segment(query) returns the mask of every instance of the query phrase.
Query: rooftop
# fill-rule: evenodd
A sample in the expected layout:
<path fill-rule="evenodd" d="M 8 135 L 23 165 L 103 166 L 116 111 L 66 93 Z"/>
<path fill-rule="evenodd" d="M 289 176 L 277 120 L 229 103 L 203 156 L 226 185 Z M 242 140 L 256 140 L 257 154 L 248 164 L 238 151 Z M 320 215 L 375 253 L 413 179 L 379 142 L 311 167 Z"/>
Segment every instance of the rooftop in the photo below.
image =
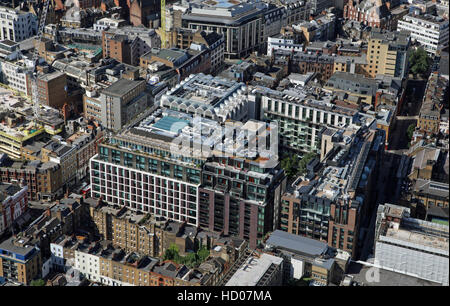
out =
<path fill-rule="evenodd" d="M 283 262 L 283 258 L 263 253 L 259 258 L 255 256 L 250 256 L 246 261 L 236 272 L 230 279 L 225 286 L 257 286 L 259 282 L 268 271 L 272 265 L 279 265 Z"/>
<path fill-rule="evenodd" d="M 143 83 L 145 83 L 145 81 L 137 81 L 121 78 L 123 79 L 120 79 L 116 82 L 102 91 L 103 94 L 119 97 L 123 97 L 125 95 L 129 93 L 134 89 L 139 86 Z"/>
<path fill-rule="evenodd" d="M 270 236 L 268 240 L 266 241 L 266 245 L 273 247 L 286 249 L 295 252 L 303 253 L 312 256 L 319 256 L 323 254 L 327 251 L 328 247 L 326 243 L 305 237 L 288 233 L 280 230 L 275 230 Z"/>

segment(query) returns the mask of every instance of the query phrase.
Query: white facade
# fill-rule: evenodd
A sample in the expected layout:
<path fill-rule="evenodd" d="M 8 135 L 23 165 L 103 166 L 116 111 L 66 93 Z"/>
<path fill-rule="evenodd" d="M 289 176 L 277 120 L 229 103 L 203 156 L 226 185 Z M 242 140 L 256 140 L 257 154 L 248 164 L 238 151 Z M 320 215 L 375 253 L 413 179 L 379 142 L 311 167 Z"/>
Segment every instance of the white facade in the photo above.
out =
<path fill-rule="evenodd" d="M 52 243 L 50 245 L 51 257 L 51 261 L 52 269 L 57 270 L 63 270 L 65 267 L 65 261 L 63 255 L 63 246 L 58 244 Z"/>
<path fill-rule="evenodd" d="M 0 74 L 2 83 L 3 83 L 11 87 L 12 89 L 27 95 L 28 90 L 31 90 L 31 84 L 27 84 L 27 76 L 29 69 L 24 62 L 20 61 L 12 62 L 0 60 Z"/>
<path fill-rule="evenodd" d="M 273 37 L 268 37 L 268 41 L 267 54 L 268 56 L 272 56 L 273 51 L 277 50 L 301 52 L 303 51 L 303 45 L 301 44 L 295 44 L 293 39 L 288 39 Z"/>
<path fill-rule="evenodd" d="M 135 169 L 98 160 L 96 155 L 90 160 L 91 170 L 91 174 L 90 179 L 92 188 L 91 191 L 95 198 L 101 197 L 109 203 L 124 205 L 129 201 L 131 210 L 163 216 L 171 220 L 182 222 L 195 226 L 199 226 L 199 204 L 198 206 L 199 193 L 198 189 L 201 184 L 194 184 L 183 181 L 170 178 Z M 130 187 L 130 193 L 123 190 Z M 99 164 L 97 167 L 95 163 Z"/>
<path fill-rule="evenodd" d="M 100 282 L 100 260 L 99 256 L 91 254 L 76 250 L 75 253 L 75 268 L 89 280 L 95 282 Z"/>
<path fill-rule="evenodd" d="M 416 41 L 420 43 L 428 53 L 433 54 L 449 45 L 449 22 L 446 20 L 427 15 L 421 15 L 417 16 L 407 15 L 403 17 L 403 19 L 398 21 L 397 31 L 405 30 L 410 32 L 412 41 Z"/>
<path fill-rule="evenodd" d="M 120 27 L 121 25 L 125 24 L 125 20 L 121 19 L 117 20 L 117 19 L 106 18 L 102 18 L 95 23 L 93 27 L 95 31 L 102 31 L 111 28 L 116 29 Z"/>
<path fill-rule="evenodd" d="M 27 12 L 20 11 L 15 9 L 4 7 L 0 7 L 0 39 L 2 40 L 7 39 L 18 42 L 26 39 L 35 35 L 37 31 L 37 20 L 36 16 L 31 13 Z"/>

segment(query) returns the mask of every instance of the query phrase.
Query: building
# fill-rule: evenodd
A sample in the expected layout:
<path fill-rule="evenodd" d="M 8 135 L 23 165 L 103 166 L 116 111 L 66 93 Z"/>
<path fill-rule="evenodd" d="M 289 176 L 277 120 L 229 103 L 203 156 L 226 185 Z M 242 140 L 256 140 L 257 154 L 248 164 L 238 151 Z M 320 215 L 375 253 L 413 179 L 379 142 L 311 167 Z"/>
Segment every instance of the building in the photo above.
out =
<path fill-rule="evenodd" d="M 29 244 L 27 238 L 10 238 L 4 241 L 0 245 L 0 276 L 8 280 L 20 283 L 24 285 L 29 285 L 32 280 L 40 276 L 41 272 L 42 262 L 40 250 L 36 246 Z"/>
<path fill-rule="evenodd" d="M 148 27 L 149 25 L 149 21 L 148 19 L 149 15 L 160 12 L 160 1 L 156 0 L 136 0 L 134 1 L 127 1 L 129 4 L 129 20 L 132 25 L 136 27 L 142 25 Z"/>
<path fill-rule="evenodd" d="M 61 195 L 63 183 L 61 175 L 61 169 L 60 165 L 53 162 L 47 162 L 43 163 L 39 160 L 28 162 L 17 162 L 7 159 L 0 162 L 1 180 L 4 183 L 19 183 L 27 186 L 28 199 L 34 201 L 41 201 L 39 200 L 49 201 L 53 200 L 57 195 Z"/>
<path fill-rule="evenodd" d="M 101 18 L 103 19 L 101 19 L 97 20 L 93 26 L 94 31 L 98 31 L 102 32 L 102 31 L 110 29 L 110 28 L 115 29 L 125 25 L 126 23 L 127 22 L 123 19 Z"/>
<path fill-rule="evenodd" d="M 355 259 L 362 243 L 359 241 L 361 224 L 375 204 L 376 191 L 373 187 L 377 182 L 381 156 L 384 150 L 384 133 L 376 128 L 376 120 L 372 119 L 357 126 L 345 128 L 327 128 L 321 136 L 320 164 L 314 167 L 314 161 L 307 166 L 308 174 L 298 178 L 293 184 L 287 188 L 287 192 L 283 195 L 280 213 L 280 230 L 325 242 L 330 246 L 347 252 Z"/>
<path fill-rule="evenodd" d="M 332 126 L 337 127 L 348 125 L 358 117 L 358 111 L 349 109 L 333 104 L 331 96 L 314 97 L 306 98 L 312 94 L 312 90 L 297 88 L 286 89 L 282 91 L 277 91 L 261 87 L 252 91 L 251 95 L 261 106 L 261 117 L 266 120 L 277 121 L 279 128 L 279 145 L 284 150 L 294 151 L 297 153 L 304 154 L 310 152 L 320 153 L 320 132 L 327 126 Z"/>
<path fill-rule="evenodd" d="M 227 119 L 245 122 L 249 119 L 256 117 L 256 104 L 249 101 L 246 95 L 246 88 L 245 84 L 201 73 L 194 75 L 190 75 L 178 85 L 171 89 L 161 97 L 160 105 L 176 111 L 180 111 L 225 123 Z"/>
<path fill-rule="evenodd" d="M 314 41 L 323 41 L 334 40 L 336 37 L 336 16 L 332 13 L 326 13 L 315 17 L 314 19 L 302 22 L 296 25 L 293 25 L 293 28 L 302 32 L 302 36 L 307 44 Z"/>
<path fill-rule="evenodd" d="M 349 20 L 356 21 L 364 24 L 373 28 L 379 28 L 386 29 L 390 28 L 391 24 L 391 14 L 388 6 L 386 1 L 378 0 L 349 0 L 344 7 L 344 19 Z"/>
<path fill-rule="evenodd" d="M 0 82 L 8 86 L 12 89 L 25 95 L 31 94 L 31 84 L 30 80 L 31 68 L 29 60 L 20 53 L 20 45 L 10 40 L 4 40 L 0 42 Z"/>
<path fill-rule="evenodd" d="M 312 0 L 307 2 L 309 2 L 309 7 L 311 14 L 316 15 L 321 13 L 331 6 L 333 6 L 333 2 L 332 2 L 325 0 Z"/>
<path fill-rule="evenodd" d="M 65 189 L 67 189 L 75 184 L 76 180 L 77 163 L 76 154 L 77 151 L 75 147 L 69 145 L 65 142 L 60 140 L 61 139 L 54 138 L 44 146 L 41 150 L 41 160 L 44 162 L 52 162 L 56 164 L 60 165 L 61 173 L 61 179 Z"/>
<path fill-rule="evenodd" d="M 36 35 L 37 33 L 37 23 L 38 23 L 36 15 L 16 9 L 1 6 L 0 9 L 0 19 L 1 23 L 0 30 L 0 39 L 3 40 L 7 39 L 11 41 L 18 42 L 26 39 Z"/>
<path fill-rule="evenodd" d="M 143 112 L 150 104 L 150 99 L 146 91 L 146 84 L 145 80 L 137 81 L 125 79 L 121 79 L 116 82 L 102 91 L 99 98 L 101 105 L 101 124 L 107 129 L 117 131 L 121 129 L 135 117 Z"/>
<path fill-rule="evenodd" d="M 134 27 L 127 26 L 116 29 L 110 28 L 102 32 L 102 42 L 103 58 L 113 58 L 123 63 L 131 65 L 138 66 L 140 57 L 151 50 L 151 48 L 160 47 L 160 41 L 155 31 L 155 30 L 142 27 Z"/>
<path fill-rule="evenodd" d="M 284 8 L 275 6 L 276 5 L 260 2 L 244 2 L 238 1 L 224 5 L 217 2 L 205 2 L 197 1 L 197 5 L 186 10 L 180 17 L 182 27 L 195 30 L 213 31 L 224 35 L 225 43 L 225 58 L 241 58 L 255 51 L 265 52 L 268 37 L 278 34 L 283 24 L 284 14 Z M 173 23 L 178 23 L 175 19 Z"/>
<path fill-rule="evenodd" d="M 28 206 L 28 199 L 27 186 L 23 186 L 21 187 L 17 185 L 4 183 L 0 183 L 0 235 L 2 234 L 12 226 L 15 220 L 21 216 L 26 210 Z"/>
<path fill-rule="evenodd" d="M 284 192 L 286 182 L 286 178 L 278 160 L 270 167 L 261 167 L 261 157 L 253 157 L 244 158 L 240 156 L 233 157 L 231 153 L 224 156 L 212 157 L 204 164 L 202 174 L 202 185 L 199 190 L 200 208 L 199 223 L 202 228 L 206 228 L 212 231 L 221 232 L 248 240 L 251 248 L 256 248 L 261 242 L 266 233 L 275 229 L 278 221 L 278 211 L 281 197 Z M 260 136 L 270 138 L 266 135 L 260 131 L 267 128 L 264 122 L 249 120 L 242 128 L 250 130 L 257 129 Z"/>
<path fill-rule="evenodd" d="M 349 96 L 345 101 L 358 105 L 363 103 L 369 105 L 374 105 L 375 101 L 376 93 L 378 89 L 378 84 L 376 80 L 368 78 L 366 78 L 362 75 L 353 74 L 345 72 L 340 72 L 338 71 L 333 74 L 326 83 L 324 87 L 326 89 L 332 90 L 334 92 L 344 92 Z"/>
<path fill-rule="evenodd" d="M 408 32 L 403 31 L 397 32 L 383 32 L 382 30 L 378 31 L 375 28 L 371 33 L 369 40 L 368 38 L 367 61 L 367 66 L 366 71 L 367 75 L 373 78 L 380 74 L 394 77 L 398 77 L 402 79 L 407 77 L 409 69 L 408 64 L 409 54 L 410 38 Z"/>
<path fill-rule="evenodd" d="M 148 73 L 146 78 L 150 81 L 150 84 L 158 84 L 167 83 L 169 87 L 173 87 L 191 74 L 200 73 L 210 73 L 212 60 L 211 54 L 212 50 L 210 50 L 203 44 L 192 43 L 187 50 L 181 50 L 176 48 L 166 49 L 153 49 L 149 52 L 143 55 L 140 59 L 140 67 L 144 68 Z M 215 66 L 217 69 L 217 61 Z"/>
<path fill-rule="evenodd" d="M 111 205 L 124 205 L 134 211 L 146 213 L 195 226 L 200 226 L 209 230 L 216 225 L 214 218 L 218 219 L 217 227 L 241 238 L 248 237 L 252 246 L 256 246 L 266 232 L 273 229 L 280 197 L 283 190 L 284 173 L 269 151 L 262 149 L 262 141 L 267 148 L 269 134 L 265 123 L 252 121 L 241 127 L 236 123 L 228 120 L 227 126 L 222 122 L 203 117 L 180 107 L 179 111 L 172 110 L 177 106 L 172 103 L 171 108 L 158 108 L 136 123 L 99 146 L 99 154 L 91 159 L 92 196 L 97 199 L 101 198 Z M 248 150 L 240 143 L 234 145 L 228 141 L 224 142 L 223 136 L 231 130 L 236 129 L 244 138 L 244 143 L 250 142 Z M 239 218 L 252 217 L 249 222 L 235 221 L 231 224 L 231 207 L 240 209 Z M 246 137 L 246 130 L 259 135 L 258 139 Z M 262 151 L 253 153 L 248 151 L 259 143 Z M 255 220 L 257 215 L 260 220 L 260 227 Z M 215 209 L 211 210 L 209 205 L 214 205 Z M 222 170 L 227 167 L 227 174 Z M 200 131 L 202 136 L 204 140 L 200 140 Z M 232 150 L 237 150 L 235 156 Z"/>
<path fill-rule="evenodd" d="M 67 84 L 66 76 L 64 73 L 57 71 L 47 73 L 38 75 L 37 79 L 38 95 L 39 103 L 58 109 L 62 109 L 63 105 L 68 101 Z"/>
<path fill-rule="evenodd" d="M 346 271 L 349 261 L 350 256 L 345 252 L 338 253 L 325 243 L 304 237 L 284 232 L 285 231 L 276 230 L 270 235 L 265 244 L 265 249 L 276 254 L 284 259 L 284 281 L 295 279 L 296 280 L 304 278 L 312 278 L 312 285 L 327 286 L 333 283 L 338 283 L 342 276 Z"/>
<path fill-rule="evenodd" d="M 120 248 L 127 252 L 135 252 L 152 256 L 163 256 L 164 252 L 169 246 L 163 245 L 163 230 L 165 222 L 158 222 L 148 214 L 141 214 L 133 213 L 125 207 L 121 208 L 116 208 L 110 207 L 100 202 L 94 201 L 90 201 L 90 214 L 92 221 L 95 225 L 95 232 L 103 239 L 111 241 L 112 245 Z"/>
<path fill-rule="evenodd" d="M 76 180 L 77 182 L 81 181 L 89 174 L 88 170 L 89 166 L 89 161 L 91 157 L 98 153 L 97 148 L 98 148 L 98 144 L 102 141 L 104 134 L 103 128 L 100 126 L 94 127 L 91 130 L 89 127 L 84 131 L 79 131 L 70 136 L 67 140 L 68 144 L 76 148 Z"/>
<path fill-rule="evenodd" d="M 278 35 L 274 37 L 268 37 L 268 40 L 267 55 L 272 57 L 273 51 L 277 50 L 281 50 L 293 52 L 297 52 L 295 51 L 302 52 L 303 50 L 303 44 L 298 42 L 294 37 L 292 37 L 285 35 Z"/>
<path fill-rule="evenodd" d="M 264 253 L 251 256 L 242 264 L 225 285 L 226 286 L 281 286 L 283 278 L 283 259 L 279 257 Z"/>
<path fill-rule="evenodd" d="M 432 180 L 421 179 L 417 179 L 414 184 L 412 191 L 412 202 L 417 203 L 416 214 L 417 215 L 422 217 L 425 216 L 428 210 L 433 207 L 438 207 L 442 208 L 449 207 L 449 188 L 447 182 L 440 182 Z"/>
<path fill-rule="evenodd" d="M 426 14 L 421 15 L 413 14 L 408 14 L 398 21 L 398 30 L 409 31 L 411 36 L 411 41 L 420 43 L 427 52 L 428 53 L 433 56 L 439 51 L 449 46 L 449 21 L 441 17 L 438 17 Z"/>
<path fill-rule="evenodd" d="M 385 204 L 378 207 L 376 226 L 375 243 L 375 264 L 384 269 L 388 269 L 397 272 L 440 283 L 445 286 L 449 285 L 448 266 L 449 262 L 448 258 L 449 254 L 448 246 L 449 242 L 449 226 L 416 219 L 410 217 L 408 208 L 390 204 Z"/>
<path fill-rule="evenodd" d="M 439 131 L 441 119 L 441 114 L 445 114 L 444 107 L 444 103 L 448 98 L 448 88 L 449 82 L 447 78 L 441 77 L 437 71 L 430 74 L 426 87 L 425 93 L 417 122 L 417 126 L 419 130 L 429 134 L 437 134 Z"/>

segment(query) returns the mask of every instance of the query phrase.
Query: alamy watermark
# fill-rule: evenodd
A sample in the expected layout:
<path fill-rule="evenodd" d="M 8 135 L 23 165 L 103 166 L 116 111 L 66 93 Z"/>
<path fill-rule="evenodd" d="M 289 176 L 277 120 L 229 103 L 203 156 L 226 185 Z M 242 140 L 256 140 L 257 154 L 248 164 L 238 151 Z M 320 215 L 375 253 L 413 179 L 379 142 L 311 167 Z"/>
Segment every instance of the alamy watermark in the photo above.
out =
<path fill-rule="evenodd" d="M 220 157 L 234 157 L 254 160 L 262 168 L 272 168 L 278 164 L 278 126 L 277 122 L 273 122 L 267 123 L 259 121 L 250 121 L 243 125 L 242 122 L 226 122 L 222 125 L 211 120 L 206 120 L 199 116 L 195 116 L 193 122 L 192 133 L 183 131 L 185 124 L 177 122 L 173 123 L 170 128 L 171 132 L 178 134 L 171 143 L 170 150 L 172 155 L 180 155 L 193 158 L 205 158 L 213 156 Z"/>

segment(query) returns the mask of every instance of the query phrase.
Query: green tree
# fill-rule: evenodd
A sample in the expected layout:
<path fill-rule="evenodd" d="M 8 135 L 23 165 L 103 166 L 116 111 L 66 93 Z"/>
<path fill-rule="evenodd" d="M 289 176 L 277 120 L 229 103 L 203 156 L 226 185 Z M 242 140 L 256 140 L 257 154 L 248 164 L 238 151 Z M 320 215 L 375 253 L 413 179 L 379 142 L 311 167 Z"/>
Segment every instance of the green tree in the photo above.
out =
<path fill-rule="evenodd" d="M 208 250 L 204 247 L 203 247 L 197 251 L 197 254 L 200 262 L 202 262 L 206 260 L 209 256 L 210 255 L 210 251 Z"/>
<path fill-rule="evenodd" d="M 163 258 L 165 259 L 163 260 L 171 260 L 176 261 L 178 260 L 180 256 L 179 255 L 179 251 L 178 247 L 174 244 L 171 244 L 169 248 L 166 251 Z"/>
<path fill-rule="evenodd" d="M 419 74 L 423 74 L 427 72 L 432 62 L 432 60 L 428 55 L 426 51 L 422 48 L 418 48 L 410 55 L 409 59 L 410 67 L 410 71 L 415 75 Z"/>
<path fill-rule="evenodd" d="M 45 281 L 42 279 L 39 279 L 31 281 L 30 285 L 33 286 L 45 286 Z"/>
<path fill-rule="evenodd" d="M 307 170 L 306 167 L 308 163 L 316 157 L 316 154 L 312 152 L 310 152 L 303 156 L 299 163 L 297 175 L 301 175 L 305 174 Z"/>
<path fill-rule="evenodd" d="M 407 132 L 407 136 L 409 140 L 410 142 L 411 140 L 412 139 L 415 128 L 415 124 L 412 124 L 408 126 L 407 130 L 406 134 Z"/>

